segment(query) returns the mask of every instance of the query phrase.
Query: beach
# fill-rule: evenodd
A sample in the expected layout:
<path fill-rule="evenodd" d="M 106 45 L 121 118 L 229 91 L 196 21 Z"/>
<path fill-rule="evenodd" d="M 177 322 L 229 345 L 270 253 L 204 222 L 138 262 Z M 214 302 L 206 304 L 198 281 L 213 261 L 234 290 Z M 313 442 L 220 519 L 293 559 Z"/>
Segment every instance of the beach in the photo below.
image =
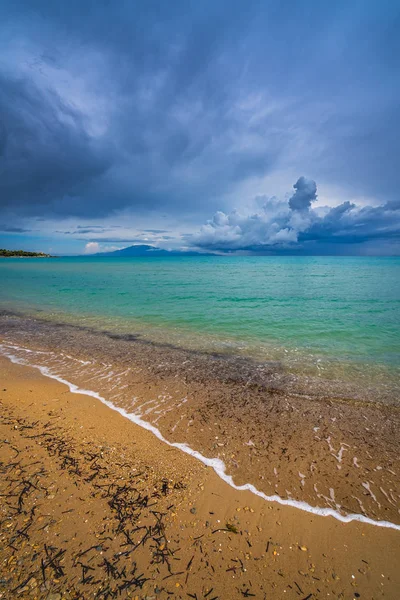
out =
<path fill-rule="evenodd" d="M 65 598 L 245 598 L 399 598 L 400 581 L 396 569 L 400 553 L 400 503 L 399 456 L 400 418 L 397 273 L 398 260 L 313 260 L 184 260 L 125 261 L 114 259 L 23 260 L 1 266 L 6 284 L 0 291 L 0 335 L 2 442 L 1 450 L 2 492 L 1 597 Z M 300 295 L 292 285 L 300 270 L 305 281 Z"/>
<path fill-rule="evenodd" d="M 368 402 L 357 396 L 346 396 L 346 387 L 342 385 L 342 397 L 332 394 L 329 381 L 290 376 L 279 363 L 257 362 L 232 355 L 193 351 L 167 344 L 150 342 L 145 339 L 34 318 L 5 314 L 0 320 L 0 354 L 21 364 L 35 365 L 48 375 L 104 400 L 110 406 L 140 426 L 149 429 L 162 440 L 194 455 L 232 485 L 251 489 L 255 493 L 316 514 L 334 514 L 336 518 L 387 522 L 400 527 L 399 448 L 400 414 L 398 404 Z"/>
<path fill-rule="evenodd" d="M 285 598 L 397 598 L 400 582 L 398 573 L 399 531 L 355 522 L 344 524 L 333 518 L 314 516 L 300 510 L 267 502 L 248 492 L 234 490 L 197 460 L 161 442 L 151 433 L 137 426 L 92 397 L 70 392 L 67 386 L 44 377 L 35 369 L 13 364 L 1 358 L 2 448 L 2 512 L 1 597 L 72 598 L 104 597 L 175 598 Z"/>

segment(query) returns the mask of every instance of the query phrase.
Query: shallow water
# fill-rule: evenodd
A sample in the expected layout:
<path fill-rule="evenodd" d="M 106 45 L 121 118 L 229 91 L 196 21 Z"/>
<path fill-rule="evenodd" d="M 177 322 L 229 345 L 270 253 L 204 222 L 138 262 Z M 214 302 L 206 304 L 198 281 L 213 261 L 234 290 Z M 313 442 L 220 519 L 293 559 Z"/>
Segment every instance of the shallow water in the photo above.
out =
<path fill-rule="evenodd" d="M 287 372 L 350 382 L 363 387 L 371 399 L 380 395 L 378 388 L 384 388 L 384 395 L 397 398 L 400 360 L 400 258 L 334 257 L 210 257 L 134 259 L 87 257 L 51 259 L 5 259 L 0 261 L 0 308 L 114 332 L 186 348 L 252 357 L 262 361 L 280 360 Z M 375 387 L 373 394 L 366 390 L 371 386 Z"/>

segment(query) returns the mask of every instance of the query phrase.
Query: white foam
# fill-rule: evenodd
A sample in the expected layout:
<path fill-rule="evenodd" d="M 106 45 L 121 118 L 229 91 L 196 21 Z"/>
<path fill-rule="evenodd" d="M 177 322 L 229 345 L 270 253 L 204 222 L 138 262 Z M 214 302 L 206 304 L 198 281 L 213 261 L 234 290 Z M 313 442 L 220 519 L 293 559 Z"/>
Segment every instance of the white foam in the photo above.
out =
<path fill-rule="evenodd" d="M 80 363 L 85 366 L 91 364 L 91 361 L 85 361 L 71 356 L 67 354 L 62 352 L 61 355 L 67 357 L 67 358 Z"/>
<path fill-rule="evenodd" d="M 370 486 L 370 482 L 362 482 L 362 486 L 368 491 L 373 500 L 377 503 L 379 507 L 381 506 L 375 495 L 372 491 Z"/>
<path fill-rule="evenodd" d="M 342 462 L 343 454 L 347 449 L 345 446 L 349 447 L 349 444 L 343 443 L 340 444 L 340 448 L 337 454 L 335 454 L 336 450 L 335 449 L 331 443 L 331 438 L 330 436 L 325 440 L 328 444 L 331 455 L 340 463 Z"/>
<path fill-rule="evenodd" d="M 161 441 L 171 447 L 176 448 L 193 457 L 214 470 L 217 475 L 231 487 L 239 491 L 248 491 L 268 502 L 273 502 L 285 506 L 292 507 L 317 516 L 326 517 L 330 516 L 343 523 L 357 522 L 396 530 L 400 531 L 400 525 L 395 524 L 388 521 L 377 521 L 360 514 L 343 514 L 331 508 L 314 507 L 303 501 L 291 499 L 284 499 L 275 494 L 270 496 L 259 490 L 252 484 L 248 483 L 241 485 L 235 484 L 231 475 L 226 474 L 226 466 L 220 458 L 207 458 L 199 452 L 191 448 L 185 443 L 169 442 L 154 425 L 149 423 L 136 414 L 128 412 L 124 409 L 116 406 L 94 391 L 83 389 L 52 372 L 48 367 L 29 363 L 9 353 L 4 345 L 0 343 L 0 350 L 14 363 L 29 366 L 36 368 L 44 375 L 68 386 L 72 393 L 87 395 L 97 399 L 110 408 L 137 425 L 151 432 Z"/>

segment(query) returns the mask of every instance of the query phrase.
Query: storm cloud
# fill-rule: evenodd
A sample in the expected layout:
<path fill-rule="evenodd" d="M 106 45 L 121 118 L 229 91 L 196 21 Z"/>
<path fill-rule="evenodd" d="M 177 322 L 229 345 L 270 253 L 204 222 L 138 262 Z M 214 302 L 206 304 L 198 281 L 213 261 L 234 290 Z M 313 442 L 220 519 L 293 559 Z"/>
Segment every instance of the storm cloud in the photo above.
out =
<path fill-rule="evenodd" d="M 83 122 L 82 115 L 70 105 L 66 104 L 56 92 L 42 89 L 28 78 L 19 79 L 0 73 L 0 113 L 2 117 L 3 140 L 1 149 L 0 164 L 1 191 L 0 203 L 15 210 L 23 209 L 24 214 L 33 215 L 45 213 L 52 209 L 65 214 L 72 212 L 81 213 L 82 209 L 77 201 L 91 182 L 102 175 L 110 164 L 105 150 L 100 143 L 88 135 Z"/>
<path fill-rule="evenodd" d="M 205 205 L 239 181 L 252 175 L 265 173 L 275 161 L 284 140 L 278 135 L 267 137 L 264 124 L 248 129 L 247 117 L 239 107 L 235 82 L 229 73 L 228 54 L 244 20 L 226 16 L 225 8 L 187 11 L 180 2 L 166 10 L 155 4 L 140 2 L 136 5 L 101 3 L 94 9 L 83 11 L 80 2 L 51 4 L 36 2 L 2 5 L 3 28 L 6 33 L 0 75 L 1 157 L 1 205 L 14 211 L 23 206 L 24 213 L 69 216 L 104 216 L 127 207 L 135 211 L 163 209 L 178 211 L 183 207 L 196 212 L 196 200 Z M 242 144 L 249 135 L 253 144 Z"/>
<path fill-rule="evenodd" d="M 317 199 L 317 185 L 314 181 L 301 176 L 294 185 L 295 192 L 285 204 L 268 199 L 259 212 L 247 215 L 234 211 L 228 214 L 218 211 L 200 230 L 197 234 L 190 236 L 189 242 L 193 247 L 224 253 L 242 251 L 264 253 L 286 253 L 302 251 L 329 250 L 332 254 L 332 246 L 342 244 L 347 248 L 353 246 L 355 254 L 365 242 L 393 240 L 398 243 L 400 236 L 400 207 L 390 203 L 374 207 L 369 206 L 361 207 L 347 201 L 335 207 L 326 210 L 323 215 L 311 208 L 311 203 Z"/>
<path fill-rule="evenodd" d="M 289 202 L 289 206 L 292 210 L 296 210 L 300 211 L 310 209 L 311 203 L 317 200 L 317 187 L 315 181 L 306 178 L 303 176 L 301 176 L 294 185 L 295 193 L 290 197 Z"/>
<path fill-rule="evenodd" d="M 250 247 L 264 239 L 272 244 L 316 242 L 332 235 L 335 243 L 344 224 L 349 236 L 356 214 L 364 221 L 355 228 L 376 239 L 384 235 L 386 219 L 398 201 L 399 112 L 400 72 L 399 4 L 386 0 L 380 3 L 338 1 L 333 3 L 252 0 L 190 3 L 179 0 L 167 3 L 140 0 L 134 3 L 100 1 L 92 3 L 34 0 L 4 0 L 0 6 L 2 33 L 0 41 L 0 218 L 10 228 L 32 230 L 31 221 L 42 219 L 54 222 L 53 232 L 66 230 L 82 236 L 108 232 L 114 221 L 125 227 L 120 239 L 138 239 L 138 231 L 162 234 L 164 225 L 176 240 L 196 230 L 213 212 L 220 216 L 202 234 L 213 245 L 224 230 L 225 242 Z M 273 189 L 279 198 L 300 173 L 310 173 L 313 179 L 298 178 L 291 198 L 245 218 L 247 203 Z M 327 221 L 313 209 L 321 201 L 339 205 Z M 319 199 L 312 180 L 319 183 Z M 371 208 L 356 208 L 371 203 Z M 199 233 L 193 235 L 202 244 Z"/>

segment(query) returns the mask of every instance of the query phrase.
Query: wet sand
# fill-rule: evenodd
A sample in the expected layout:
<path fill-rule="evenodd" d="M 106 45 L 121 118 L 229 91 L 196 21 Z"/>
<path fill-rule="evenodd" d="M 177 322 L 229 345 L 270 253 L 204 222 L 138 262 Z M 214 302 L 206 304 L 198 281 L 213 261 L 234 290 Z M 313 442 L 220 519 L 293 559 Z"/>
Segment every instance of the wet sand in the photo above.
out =
<path fill-rule="evenodd" d="M 322 378 L 316 381 L 306 377 L 294 379 L 279 363 L 257 363 L 234 356 L 223 356 L 189 351 L 169 346 L 157 346 L 136 338 L 40 321 L 9 316 L 0 319 L 0 338 L 4 351 L 25 362 L 38 364 L 82 389 L 93 390 L 117 407 L 155 426 L 169 442 L 187 444 L 207 458 L 221 460 L 237 485 L 251 484 L 268 496 L 277 494 L 287 501 L 302 501 L 313 507 L 334 510 L 343 514 L 359 514 L 370 519 L 400 524 L 400 482 L 399 471 L 400 411 L 394 395 L 391 403 L 363 401 L 363 390 L 350 397 L 346 395 L 350 390 L 344 385 L 339 396 L 336 387 Z"/>
<path fill-rule="evenodd" d="M 1 441 L 1 495 L 0 598 L 125 598 L 194 598 L 223 599 L 253 597 L 262 599 L 277 598 L 398 598 L 400 594 L 400 532 L 359 523 L 344 524 L 330 517 L 317 517 L 295 509 L 266 502 L 250 493 L 234 490 L 198 461 L 162 442 L 92 397 L 70 392 L 67 386 L 44 377 L 35 369 L 12 364 L 0 358 Z"/>

